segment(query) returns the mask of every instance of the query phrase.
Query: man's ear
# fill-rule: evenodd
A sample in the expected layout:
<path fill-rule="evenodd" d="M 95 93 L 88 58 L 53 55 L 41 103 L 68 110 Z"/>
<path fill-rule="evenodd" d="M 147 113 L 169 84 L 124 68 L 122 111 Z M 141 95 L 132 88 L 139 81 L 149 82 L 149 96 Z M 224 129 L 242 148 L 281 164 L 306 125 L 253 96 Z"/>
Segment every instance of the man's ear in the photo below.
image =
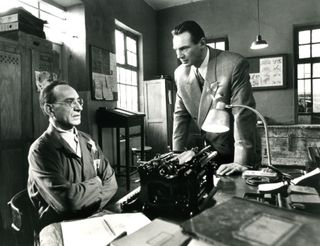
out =
<path fill-rule="evenodd" d="M 206 46 L 206 41 L 205 37 L 202 37 L 199 42 L 201 46 Z"/>
<path fill-rule="evenodd" d="M 52 105 L 47 103 L 45 103 L 43 107 L 43 112 L 44 110 L 45 114 L 49 116 L 49 117 L 54 115 L 54 111 Z"/>

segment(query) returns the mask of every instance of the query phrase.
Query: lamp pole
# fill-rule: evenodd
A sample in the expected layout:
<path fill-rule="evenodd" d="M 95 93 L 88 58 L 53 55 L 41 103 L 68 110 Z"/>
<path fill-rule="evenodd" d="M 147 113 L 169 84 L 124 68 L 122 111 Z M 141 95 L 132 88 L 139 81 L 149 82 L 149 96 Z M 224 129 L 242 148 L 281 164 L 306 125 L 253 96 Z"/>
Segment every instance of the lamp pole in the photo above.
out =
<path fill-rule="evenodd" d="M 225 107 L 228 108 L 232 108 L 237 107 L 244 108 L 248 109 L 252 111 L 257 115 L 259 116 L 259 117 L 262 121 L 264 126 L 266 142 L 267 155 L 268 161 L 268 166 L 271 167 L 272 167 L 271 161 L 271 157 L 269 141 L 269 137 L 268 132 L 267 123 L 263 115 L 255 109 L 251 107 L 245 105 L 241 105 L 231 104 L 230 105 L 226 104 Z"/>

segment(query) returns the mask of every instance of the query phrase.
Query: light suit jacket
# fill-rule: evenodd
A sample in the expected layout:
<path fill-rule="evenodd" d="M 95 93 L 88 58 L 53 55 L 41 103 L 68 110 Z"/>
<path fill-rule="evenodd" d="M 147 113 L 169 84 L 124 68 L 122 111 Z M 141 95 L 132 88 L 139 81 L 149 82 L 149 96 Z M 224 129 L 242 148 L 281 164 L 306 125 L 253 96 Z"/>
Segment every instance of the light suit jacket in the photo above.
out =
<path fill-rule="evenodd" d="M 255 107 L 255 103 L 249 78 L 249 63 L 241 56 L 231 52 L 217 50 L 209 47 L 210 53 L 207 72 L 202 92 L 201 91 L 196 77 L 190 66 L 189 67 L 182 64 L 175 70 L 175 79 L 177 91 L 174 116 L 173 137 L 173 150 L 181 151 L 185 148 L 188 131 L 188 127 L 191 120 L 195 121 L 200 133 L 202 125 L 211 107 L 215 107 L 217 101 L 212 99 L 211 95 L 214 91 L 222 96 L 222 101 L 228 104 L 240 104 Z M 231 120 L 229 132 L 219 134 L 201 132 L 205 138 L 219 153 L 223 158 L 231 162 L 233 161 L 240 164 L 245 165 L 255 166 L 259 164 L 261 160 L 260 140 L 257 134 L 256 125 L 256 116 L 252 111 L 242 108 L 236 107 L 229 111 Z"/>

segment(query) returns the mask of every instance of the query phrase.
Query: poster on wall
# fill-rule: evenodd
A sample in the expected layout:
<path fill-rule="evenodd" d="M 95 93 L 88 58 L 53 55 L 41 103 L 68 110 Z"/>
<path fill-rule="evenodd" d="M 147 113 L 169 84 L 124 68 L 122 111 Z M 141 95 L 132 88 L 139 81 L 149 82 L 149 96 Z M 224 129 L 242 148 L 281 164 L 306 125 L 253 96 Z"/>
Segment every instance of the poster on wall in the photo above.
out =
<path fill-rule="evenodd" d="M 117 86 L 116 63 L 115 54 L 108 51 L 104 49 L 92 46 L 90 48 L 90 66 L 91 72 L 90 70 L 92 85 L 92 98 L 96 100 L 116 101 L 118 97 Z"/>
<path fill-rule="evenodd" d="M 286 88 L 286 55 L 275 55 L 277 56 L 256 57 L 252 57 L 248 58 L 249 63 L 250 67 L 249 73 L 250 77 L 250 81 L 253 89 L 257 90 L 258 89 L 275 89 Z"/>

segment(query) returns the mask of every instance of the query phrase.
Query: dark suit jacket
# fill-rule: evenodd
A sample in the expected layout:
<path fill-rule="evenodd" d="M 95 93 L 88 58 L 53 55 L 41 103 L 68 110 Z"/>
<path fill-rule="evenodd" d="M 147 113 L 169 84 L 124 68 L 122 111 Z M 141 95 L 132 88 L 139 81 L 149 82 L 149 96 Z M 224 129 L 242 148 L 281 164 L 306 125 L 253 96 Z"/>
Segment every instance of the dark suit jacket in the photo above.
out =
<path fill-rule="evenodd" d="M 182 64 L 175 70 L 175 80 L 177 87 L 177 91 L 174 116 L 173 139 L 173 150 L 182 150 L 186 145 L 186 140 L 189 124 L 192 119 L 195 122 L 200 133 L 201 127 L 211 107 L 215 107 L 217 101 L 212 99 L 211 95 L 217 88 L 217 93 L 223 96 L 222 100 L 227 104 L 240 104 L 255 107 L 255 101 L 253 95 L 248 72 L 249 66 L 247 61 L 240 55 L 230 52 L 209 48 L 210 54 L 206 76 L 202 92 L 192 69 Z M 231 120 L 231 131 L 219 134 L 201 132 L 205 138 L 219 153 L 222 158 L 225 162 L 236 162 L 243 165 L 249 165 L 254 166 L 260 163 L 260 141 L 256 129 L 256 115 L 250 110 L 236 107 L 229 111 Z"/>
<path fill-rule="evenodd" d="M 86 217 L 96 212 L 108 202 L 116 192 L 117 188 L 114 172 L 109 163 L 104 157 L 102 152 L 99 148 L 95 149 L 93 145 L 97 146 L 89 136 L 79 130 L 79 141 L 82 154 L 80 159 L 76 154 L 58 133 L 53 126 L 49 125 L 48 129 L 31 145 L 28 158 L 29 164 L 28 193 L 39 214 L 40 228 L 50 223 L 72 218 Z M 94 160 L 101 162 L 97 170 L 94 167 Z"/>

